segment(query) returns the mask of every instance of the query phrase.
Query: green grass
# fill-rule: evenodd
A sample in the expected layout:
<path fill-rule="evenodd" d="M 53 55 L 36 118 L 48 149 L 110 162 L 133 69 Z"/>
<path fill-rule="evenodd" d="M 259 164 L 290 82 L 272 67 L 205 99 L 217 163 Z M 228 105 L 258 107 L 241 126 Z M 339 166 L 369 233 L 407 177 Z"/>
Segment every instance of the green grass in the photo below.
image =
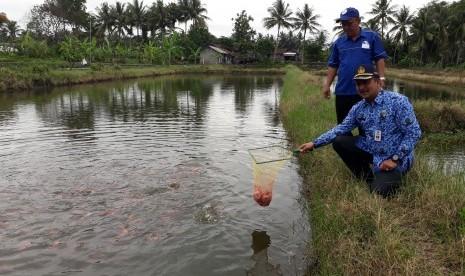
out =
<path fill-rule="evenodd" d="M 213 65 L 209 66 L 193 65 L 155 66 L 145 67 L 136 67 L 104 66 L 81 69 L 54 69 L 46 65 L 34 64 L 35 65 L 17 68 L 0 68 L 0 91 L 12 91 L 29 89 L 39 87 L 48 87 L 79 84 L 144 77 L 180 74 L 193 74 L 197 73 L 208 74 L 234 74 L 238 73 L 242 74 L 253 73 L 276 74 L 283 74 L 284 70 L 280 68 L 247 67 L 239 66 L 231 66 Z"/>
<path fill-rule="evenodd" d="M 328 275 L 426 275 L 463 274 L 465 257 L 465 173 L 447 176 L 440 171 L 431 169 L 423 157 L 430 147 L 430 141 L 465 140 L 459 133 L 461 137 L 432 135 L 430 140 L 424 137 L 417 150 L 417 161 L 399 194 L 389 201 L 369 193 L 366 184 L 354 179 L 330 146 L 315 151 L 300 158 L 301 172 L 310 206 L 312 245 L 310 254 L 313 260 L 311 274 Z M 322 132 L 335 125 L 334 101 L 323 99 L 320 93 L 320 78 L 301 71 L 294 67 L 288 67 L 281 100 L 281 108 L 284 125 L 296 146 L 317 137 Z"/>

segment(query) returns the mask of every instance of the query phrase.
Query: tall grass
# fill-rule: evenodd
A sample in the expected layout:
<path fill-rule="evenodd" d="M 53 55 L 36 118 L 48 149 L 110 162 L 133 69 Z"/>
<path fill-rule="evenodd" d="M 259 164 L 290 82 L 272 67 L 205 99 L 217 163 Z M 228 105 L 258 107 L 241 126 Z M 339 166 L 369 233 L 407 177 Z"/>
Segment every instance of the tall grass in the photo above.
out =
<path fill-rule="evenodd" d="M 365 183 L 354 179 L 330 146 L 317 150 L 300 158 L 301 170 L 311 208 L 312 238 L 313 242 L 310 254 L 313 260 L 310 274 L 333 275 L 429 275 L 464 274 L 465 249 L 465 173 L 447 176 L 440 171 L 430 168 L 423 157 L 428 150 L 429 143 L 422 141 L 417 151 L 417 161 L 413 169 L 409 174 L 399 194 L 390 200 L 386 200 L 370 193 Z M 315 138 L 324 131 L 335 125 L 334 101 L 323 99 L 320 93 L 320 77 L 313 76 L 294 67 L 288 67 L 281 100 L 281 108 L 284 125 L 291 138 L 297 145 Z"/>

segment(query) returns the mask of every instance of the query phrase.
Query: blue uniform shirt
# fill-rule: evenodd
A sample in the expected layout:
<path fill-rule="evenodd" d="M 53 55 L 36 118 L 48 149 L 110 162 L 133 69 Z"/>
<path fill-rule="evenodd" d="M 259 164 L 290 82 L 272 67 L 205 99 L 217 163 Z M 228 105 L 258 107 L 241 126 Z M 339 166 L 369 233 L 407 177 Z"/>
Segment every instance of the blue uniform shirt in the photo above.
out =
<path fill-rule="evenodd" d="M 410 169 L 414 158 L 414 148 L 421 135 L 421 131 L 412 106 L 407 97 L 397 93 L 388 91 L 381 91 L 372 103 L 363 100 L 354 105 L 343 122 L 331 130 L 323 134 L 314 141 L 315 148 L 331 143 L 337 136 L 348 132 L 358 127 L 365 131 L 365 136 L 359 136 L 356 143 L 357 147 L 373 155 L 373 159 L 374 171 L 378 170 L 382 162 L 391 158 L 395 153 L 400 157 L 398 167 L 401 172 L 405 172 Z"/>
<path fill-rule="evenodd" d="M 358 67 L 363 64 L 373 64 L 374 61 L 387 58 L 387 54 L 383 46 L 381 39 L 377 33 L 367 29 L 361 29 L 360 35 L 354 41 L 345 34 L 341 35 L 333 44 L 330 56 L 328 62 L 328 66 L 338 69 L 337 74 L 338 78 L 335 91 L 335 95 L 356 95 L 357 91 L 355 83 L 353 80 L 354 75 Z"/>

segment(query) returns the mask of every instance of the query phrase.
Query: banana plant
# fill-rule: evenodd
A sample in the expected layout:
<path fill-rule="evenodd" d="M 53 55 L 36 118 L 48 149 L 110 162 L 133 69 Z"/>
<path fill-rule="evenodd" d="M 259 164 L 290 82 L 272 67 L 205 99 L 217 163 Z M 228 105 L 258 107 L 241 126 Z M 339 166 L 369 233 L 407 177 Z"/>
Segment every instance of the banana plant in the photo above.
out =
<path fill-rule="evenodd" d="M 173 33 L 172 35 L 168 37 L 164 37 L 162 43 L 162 55 L 163 63 L 166 64 L 171 65 L 171 63 L 172 59 L 178 57 L 182 55 L 182 49 L 179 45 L 178 47 L 179 40 L 179 36 L 177 33 Z"/>

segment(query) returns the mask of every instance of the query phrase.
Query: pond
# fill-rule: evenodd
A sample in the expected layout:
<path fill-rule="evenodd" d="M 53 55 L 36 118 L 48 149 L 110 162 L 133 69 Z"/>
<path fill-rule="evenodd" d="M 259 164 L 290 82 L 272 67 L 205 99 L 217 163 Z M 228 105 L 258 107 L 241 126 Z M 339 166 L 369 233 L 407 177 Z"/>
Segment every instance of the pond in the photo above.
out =
<path fill-rule="evenodd" d="M 3 244 L 0 250 L 0 275 L 247 275 L 302 275 L 307 265 L 305 254 L 310 239 L 306 203 L 301 194 L 301 180 L 296 159 L 285 162 L 274 183 L 273 198 L 269 207 L 262 207 L 253 200 L 254 165 L 247 149 L 271 145 L 290 146 L 280 121 L 278 106 L 282 79 L 266 76 L 182 76 L 63 88 L 47 91 L 0 95 L 0 156 L 2 163 L 0 174 L 0 235 Z"/>

